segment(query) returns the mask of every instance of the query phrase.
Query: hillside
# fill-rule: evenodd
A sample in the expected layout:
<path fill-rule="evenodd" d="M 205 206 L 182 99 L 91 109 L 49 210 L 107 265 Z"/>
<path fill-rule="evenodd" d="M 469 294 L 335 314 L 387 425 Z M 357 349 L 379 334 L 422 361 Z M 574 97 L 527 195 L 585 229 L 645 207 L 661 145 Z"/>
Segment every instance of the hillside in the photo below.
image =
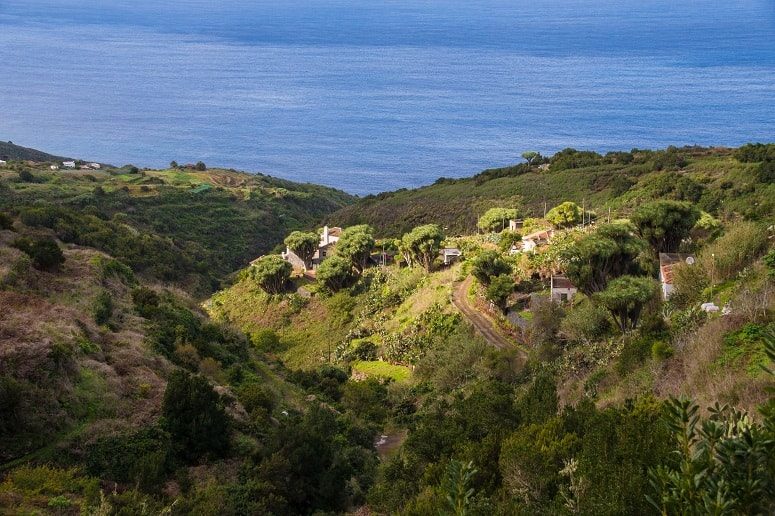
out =
<path fill-rule="evenodd" d="M 691 503 L 697 513 L 711 512 L 714 503 L 703 497 L 748 467 L 763 484 L 773 485 L 772 445 L 757 440 L 775 432 L 773 361 L 775 357 L 775 241 L 771 147 L 748 146 L 737 150 L 677 149 L 671 165 L 633 175 L 631 186 L 618 192 L 608 188 L 585 194 L 586 207 L 599 212 L 595 223 L 565 196 L 598 177 L 611 177 L 620 165 L 608 164 L 551 170 L 570 154 L 548 158 L 549 171 L 524 171 L 515 177 L 479 179 L 495 201 L 482 206 L 508 206 L 505 187 L 540 182 L 531 198 L 558 185 L 546 217 L 525 220 L 524 234 L 544 227 L 553 234 L 530 250 L 510 247 L 520 236 L 501 229 L 500 218 L 472 220 L 478 231 L 450 228 L 444 238 L 442 228 L 456 212 L 468 218 L 466 191 L 478 180 L 445 181 L 418 191 L 402 191 L 361 201 L 337 213 L 376 226 L 346 226 L 332 256 L 313 273 L 296 270 L 281 291 L 269 291 L 264 274 L 281 273 L 267 257 L 240 273 L 235 283 L 206 302 L 205 309 L 216 320 L 244 329 L 259 347 L 292 367 L 314 372 L 333 364 L 348 371 L 353 382 L 380 381 L 387 385 L 382 442 L 391 443 L 368 498 L 369 509 L 379 514 L 432 514 L 442 510 L 461 484 L 476 494 L 462 502 L 472 514 L 677 513 Z M 731 514 L 772 510 L 775 491 L 744 484 L 758 493 L 753 498 L 736 489 L 717 494 Z M 463 262 L 445 268 L 438 260 L 428 266 L 415 254 L 429 251 L 435 259 L 441 246 L 462 249 Z M 662 295 L 660 252 L 693 259 L 669 269 L 671 297 Z M 552 276 L 565 272 L 577 289 L 569 301 L 551 297 Z M 360 273 L 358 245 L 365 251 L 387 249 L 394 261 L 383 267 L 376 261 Z M 676 484 L 704 475 L 695 500 Z M 726 431 L 717 456 L 695 455 Z M 734 449 L 744 449 L 745 458 L 726 469 Z M 528 214 L 536 214 L 523 198 L 515 205 Z M 400 240 L 373 241 L 373 235 L 403 236 Z M 437 224 L 405 233 L 402 228 L 422 223 Z M 682 449 L 683 432 L 692 440 Z"/>
<path fill-rule="evenodd" d="M 54 229 L 59 237 L 65 241 L 94 247 L 120 258 L 137 272 L 155 280 L 171 283 L 201 294 L 210 293 L 231 272 L 246 265 L 249 260 L 274 248 L 288 231 L 311 226 L 320 222 L 331 212 L 352 202 L 354 198 L 343 192 L 315 185 L 299 184 L 258 174 L 252 175 L 229 170 L 213 169 L 202 171 L 190 169 L 158 170 L 138 170 L 133 168 L 90 170 L 52 170 L 11 162 L 8 167 L 0 169 L 0 209 L 19 215 L 29 225 Z"/>
<path fill-rule="evenodd" d="M 775 211 L 775 186 L 756 180 L 759 164 L 741 162 L 735 158 L 733 149 L 691 147 L 658 151 L 639 151 L 611 153 L 604 156 L 589 152 L 568 150 L 546 159 L 543 167 L 522 165 L 485 171 L 471 178 L 437 180 L 435 184 L 426 187 L 367 196 L 333 214 L 329 220 L 339 225 L 371 224 L 380 236 L 397 236 L 420 224 L 435 223 L 447 228 L 449 234 L 465 234 L 475 232 L 477 219 L 492 206 L 519 207 L 523 217 L 541 217 L 546 209 L 565 201 L 573 201 L 606 217 L 610 208 L 615 218 L 625 216 L 641 201 L 665 198 L 695 202 L 704 210 L 726 216 L 742 215 L 754 219 L 768 219 Z"/>
<path fill-rule="evenodd" d="M 773 191 L 775 145 L 749 145 L 736 150 L 690 149 L 614 154 L 564 152 L 536 163 L 356 202 L 367 221 L 378 212 L 393 215 L 383 226 L 355 225 L 320 233 L 314 230 L 337 208 L 339 217 L 350 214 L 352 197 L 329 189 L 221 170 L 103 170 L 55 171 L 16 164 L 0 173 L 0 306 L 0 430 L 0 513 L 109 514 L 580 514 L 768 514 L 775 510 L 775 222 Z M 509 217 L 535 215 L 538 196 L 556 186 L 546 217 L 527 217 L 516 231 L 503 228 Z M 630 187 L 583 191 L 592 176 L 618 180 L 615 171 L 627 169 Z M 296 268 L 276 254 L 286 235 L 301 264 Z M 464 220 L 476 213 L 471 230 L 448 221 L 456 213 Z M 501 189 L 524 187 L 519 202 Z M 492 197 L 472 197 L 477 181 Z M 202 301 L 227 276 L 226 286 Z M 440 191 L 452 197 L 439 206 Z M 580 193 L 584 208 L 570 201 Z"/>
<path fill-rule="evenodd" d="M 0 429 L 0 513 L 7 514 L 214 514 L 214 508 L 227 514 L 308 513 L 311 506 L 336 511 L 361 503 L 377 462 L 372 445 L 377 426 L 354 410 L 354 388 L 346 388 L 340 371 L 330 370 L 325 388 L 318 387 L 321 376 L 296 375 L 260 351 L 240 332 L 208 320 L 185 293 L 141 280 L 125 264 L 93 248 L 55 241 L 51 230 L 32 228 L 6 218 L 0 227 Z M 24 240 L 50 243 L 50 247 L 25 247 Z"/>
<path fill-rule="evenodd" d="M 9 161 L 13 160 L 16 161 L 53 162 L 59 162 L 72 159 L 66 157 L 53 155 L 39 150 L 20 146 L 10 142 L 4 142 L 0 141 L 0 160 Z"/>

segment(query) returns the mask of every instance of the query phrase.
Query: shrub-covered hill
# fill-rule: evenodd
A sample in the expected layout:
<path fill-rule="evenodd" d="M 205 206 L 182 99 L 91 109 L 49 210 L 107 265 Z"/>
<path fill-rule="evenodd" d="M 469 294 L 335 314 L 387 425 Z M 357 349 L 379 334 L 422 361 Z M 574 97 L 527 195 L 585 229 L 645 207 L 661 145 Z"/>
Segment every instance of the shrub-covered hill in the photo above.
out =
<path fill-rule="evenodd" d="M 53 155 L 36 149 L 24 147 L 8 142 L 4 142 L 0 141 L 0 160 L 8 161 L 12 160 L 42 162 L 59 162 L 71 159 L 66 157 Z"/>
<path fill-rule="evenodd" d="M 34 168 L 20 163 L 13 163 L 0 170 L 0 209 L 19 215 L 28 226 L 51 228 L 64 241 L 97 248 L 122 260 L 138 273 L 157 280 L 179 285 L 190 291 L 205 294 L 217 288 L 222 278 L 245 265 L 250 259 L 277 246 L 288 231 L 318 224 L 331 212 L 352 202 L 353 198 L 346 193 L 315 185 L 299 184 L 258 174 L 254 175 L 219 169 L 200 171 L 189 169 L 159 170 L 138 170 L 132 167 L 103 170 L 52 171 L 45 167 Z"/>
<path fill-rule="evenodd" d="M 259 351 L 236 329 L 210 321 L 183 292 L 146 282 L 120 261 L 95 249 L 55 240 L 53 230 L 30 227 L 4 217 L 0 222 L 0 460 L 0 514 L 308 514 L 316 510 L 339 513 L 362 504 L 378 463 L 373 444 L 378 422 L 356 407 L 369 407 L 369 402 L 352 401 L 381 390 L 379 384 L 348 385 L 346 372 L 333 368 L 314 374 L 295 374 Z"/>
<path fill-rule="evenodd" d="M 333 214 L 331 221 L 343 226 L 366 223 L 372 225 L 380 236 L 397 236 L 420 224 L 436 223 L 448 228 L 449 234 L 469 234 L 475 232 L 477 219 L 488 209 L 497 206 L 520 208 L 522 217 L 541 217 L 545 210 L 565 201 L 573 201 L 606 217 L 610 208 L 615 218 L 627 216 L 634 207 L 645 200 L 670 198 L 698 203 L 705 211 L 722 216 L 741 215 L 753 219 L 772 219 L 775 208 L 775 173 L 770 171 L 775 161 L 765 153 L 746 152 L 747 147 L 732 149 L 691 147 L 652 151 L 615 152 L 604 155 L 586 151 L 565 150 L 551 157 L 533 161 L 532 167 L 525 164 L 485 171 L 471 178 L 459 179 L 442 178 L 426 187 L 367 196 Z"/>

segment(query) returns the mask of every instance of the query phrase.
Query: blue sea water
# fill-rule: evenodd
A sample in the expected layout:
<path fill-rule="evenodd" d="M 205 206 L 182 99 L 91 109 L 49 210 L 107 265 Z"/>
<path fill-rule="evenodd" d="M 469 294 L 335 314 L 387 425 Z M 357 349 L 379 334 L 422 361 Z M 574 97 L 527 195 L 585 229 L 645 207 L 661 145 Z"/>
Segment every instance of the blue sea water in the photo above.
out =
<path fill-rule="evenodd" d="M 159 167 L 176 160 L 259 171 L 295 180 L 322 183 L 360 194 L 428 184 L 437 178 L 467 176 L 486 168 L 518 162 L 522 150 L 537 150 L 547 154 L 568 147 L 608 151 L 690 144 L 728 145 L 775 140 L 775 3 L 771 1 L 635 0 L 237 0 L 0 0 L 0 138 L 51 152 L 113 163 Z"/>

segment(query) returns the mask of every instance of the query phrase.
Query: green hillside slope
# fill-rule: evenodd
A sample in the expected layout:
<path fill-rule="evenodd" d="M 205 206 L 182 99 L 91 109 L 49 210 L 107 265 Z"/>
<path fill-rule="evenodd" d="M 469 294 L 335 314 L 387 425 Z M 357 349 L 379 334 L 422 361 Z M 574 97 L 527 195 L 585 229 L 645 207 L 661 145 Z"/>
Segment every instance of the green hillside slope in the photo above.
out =
<path fill-rule="evenodd" d="M 28 160 L 38 162 L 59 162 L 72 159 L 66 157 L 53 155 L 39 150 L 20 146 L 9 142 L 0 142 L 0 159 L 7 161 L 14 160 L 23 161 Z"/>
<path fill-rule="evenodd" d="M 95 247 L 122 259 L 137 272 L 158 280 L 174 283 L 200 293 L 211 292 L 225 276 L 244 265 L 251 259 L 276 247 L 289 230 L 312 226 L 320 222 L 331 212 L 352 202 L 353 198 L 346 193 L 321 186 L 295 183 L 262 175 L 253 175 L 218 169 L 202 171 L 183 169 L 157 171 L 125 169 L 57 171 L 17 164 L 0 170 L 0 208 L 20 215 L 26 224 L 54 229 L 59 237 L 65 241 Z"/>
<path fill-rule="evenodd" d="M 546 170 L 525 165 L 488 170 L 472 178 L 456 179 L 440 179 L 434 184 L 426 187 L 368 196 L 332 215 L 332 221 L 343 226 L 365 223 L 372 225 L 380 236 L 397 236 L 420 224 L 436 223 L 448 228 L 450 234 L 475 233 L 477 218 L 493 206 L 519 207 L 525 217 L 541 217 L 546 209 L 565 201 L 573 201 L 597 212 L 598 216 L 607 216 L 610 207 L 614 218 L 626 216 L 640 201 L 662 198 L 671 198 L 695 202 L 706 211 L 723 215 L 739 214 L 756 219 L 772 217 L 775 207 L 775 185 L 757 180 L 761 159 L 755 159 L 748 163 L 736 160 L 733 149 L 673 148 L 663 151 L 635 151 L 628 153 L 610 153 L 604 156 L 582 151 L 564 151 L 547 160 Z"/>

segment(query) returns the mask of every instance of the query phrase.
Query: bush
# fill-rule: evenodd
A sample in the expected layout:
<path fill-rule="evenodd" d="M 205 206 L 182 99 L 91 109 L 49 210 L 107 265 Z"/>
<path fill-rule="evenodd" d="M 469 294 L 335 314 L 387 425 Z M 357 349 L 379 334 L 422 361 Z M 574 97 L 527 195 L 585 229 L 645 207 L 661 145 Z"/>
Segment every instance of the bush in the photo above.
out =
<path fill-rule="evenodd" d="M 229 448 L 229 421 L 224 409 L 220 395 L 215 392 L 210 384 L 204 377 L 191 375 L 185 371 L 176 370 L 170 379 L 165 392 L 162 408 L 163 426 L 171 435 L 178 454 L 187 459 L 192 460 L 206 455 L 223 456 Z"/>
<path fill-rule="evenodd" d="M 657 360 L 663 360 L 671 357 L 674 353 L 673 347 L 669 344 L 660 340 L 656 341 L 652 344 L 651 351 L 652 357 Z"/>
<path fill-rule="evenodd" d="M 599 341 L 609 334 L 611 327 L 609 316 L 602 308 L 598 307 L 587 301 L 568 311 L 560 326 L 560 331 L 563 337 L 570 341 L 578 343 L 587 343 Z"/>
<path fill-rule="evenodd" d="M 513 245 L 521 242 L 522 235 L 515 231 L 509 230 L 505 230 L 500 234 L 499 243 L 499 248 L 504 252 L 509 251 Z"/>
<path fill-rule="evenodd" d="M 112 316 L 113 312 L 113 303 L 111 294 L 107 290 L 103 290 L 96 298 L 93 309 L 93 314 L 95 322 L 99 325 L 107 324 Z"/>
<path fill-rule="evenodd" d="M 65 261 L 64 255 L 54 239 L 47 237 L 32 238 L 28 237 L 19 237 L 13 242 L 13 246 L 30 256 L 35 267 L 42 270 L 51 270 L 55 269 Z"/>
<path fill-rule="evenodd" d="M 252 333 L 250 336 L 252 344 L 260 351 L 268 353 L 274 353 L 282 350 L 282 346 L 278 336 L 272 329 L 263 329 Z"/>
<path fill-rule="evenodd" d="M 11 230 L 13 227 L 13 218 L 6 213 L 0 211 L 0 230 Z"/>

